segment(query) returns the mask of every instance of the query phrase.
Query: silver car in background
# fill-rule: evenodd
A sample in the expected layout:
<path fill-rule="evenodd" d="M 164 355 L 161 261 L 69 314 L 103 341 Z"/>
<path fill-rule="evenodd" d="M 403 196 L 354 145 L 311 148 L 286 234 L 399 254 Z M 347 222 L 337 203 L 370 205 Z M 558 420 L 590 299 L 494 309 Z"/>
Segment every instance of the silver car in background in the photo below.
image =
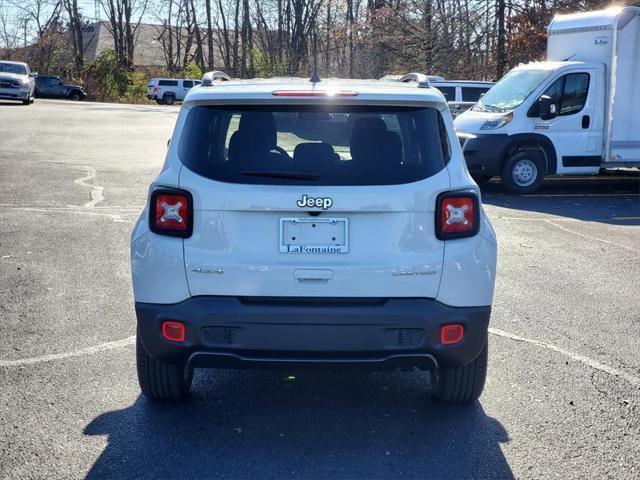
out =
<path fill-rule="evenodd" d="M 0 61 L 0 99 L 5 99 L 21 101 L 24 105 L 28 105 L 34 101 L 35 83 L 34 76 L 31 72 L 29 67 L 26 63 L 9 61 Z"/>

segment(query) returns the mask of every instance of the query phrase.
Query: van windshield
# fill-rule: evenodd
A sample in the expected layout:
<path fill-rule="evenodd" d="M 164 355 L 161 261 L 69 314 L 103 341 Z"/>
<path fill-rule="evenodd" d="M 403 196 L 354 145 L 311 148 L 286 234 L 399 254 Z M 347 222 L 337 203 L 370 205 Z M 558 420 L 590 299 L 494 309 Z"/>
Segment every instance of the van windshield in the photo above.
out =
<path fill-rule="evenodd" d="M 479 101 L 474 110 L 479 111 L 502 112 L 512 110 L 522 104 L 526 99 L 543 81 L 548 76 L 549 72 L 545 70 L 530 70 L 515 70 L 510 72 L 492 87 Z"/>
<path fill-rule="evenodd" d="M 179 143 L 179 158 L 187 168 L 210 179 L 231 183 L 297 185 L 385 185 L 407 183 L 427 178 L 444 168 L 448 154 L 448 141 L 439 111 L 432 108 L 402 107 L 318 105 L 263 105 L 259 106 L 195 106 L 188 114 Z"/>

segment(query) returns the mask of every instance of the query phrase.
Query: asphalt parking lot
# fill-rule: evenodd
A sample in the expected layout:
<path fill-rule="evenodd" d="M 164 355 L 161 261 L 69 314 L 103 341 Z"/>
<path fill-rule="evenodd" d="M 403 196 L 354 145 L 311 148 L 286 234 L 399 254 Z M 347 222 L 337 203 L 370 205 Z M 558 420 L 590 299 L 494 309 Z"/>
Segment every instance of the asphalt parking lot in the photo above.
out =
<path fill-rule="evenodd" d="M 494 181 L 484 188 L 484 203 L 499 237 L 499 268 L 490 339 L 490 365 L 486 389 L 479 402 L 469 406 L 445 406 L 429 399 L 429 375 L 421 373 L 330 373 L 286 371 L 197 371 L 192 398 L 183 405 L 153 405 L 140 395 L 135 375 L 134 343 L 135 323 L 130 284 L 128 249 L 130 230 L 145 200 L 147 185 L 160 168 L 178 108 L 38 101 L 31 106 L 0 104 L 0 474 L 0 478 L 156 478 L 179 477 L 257 478 L 640 478 L 640 175 L 613 175 L 587 179 L 550 179 L 538 194 L 521 197 L 509 195 Z"/>

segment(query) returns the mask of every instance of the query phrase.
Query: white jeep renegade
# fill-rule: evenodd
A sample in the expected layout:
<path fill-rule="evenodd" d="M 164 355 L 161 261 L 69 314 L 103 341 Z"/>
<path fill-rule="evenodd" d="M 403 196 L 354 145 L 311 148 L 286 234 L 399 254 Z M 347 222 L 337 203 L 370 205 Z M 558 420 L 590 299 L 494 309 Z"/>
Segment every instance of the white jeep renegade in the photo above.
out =
<path fill-rule="evenodd" d="M 190 91 L 182 106 L 162 171 L 150 186 L 147 205 L 132 234 L 131 250 L 133 283 L 138 326 L 137 365 L 142 393 L 153 399 L 178 399 L 188 395 L 194 367 L 231 368 L 302 366 L 431 370 L 434 395 L 443 400 L 460 402 L 476 400 L 483 390 L 487 364 L 487 337 L 496 268 L 496 236 L 481 207 L 479 190 L 469 175 L 444 97 L 426 81 L 406 83 L 382 81 L 275 79 L 265 80 L 206 82 Z"/>

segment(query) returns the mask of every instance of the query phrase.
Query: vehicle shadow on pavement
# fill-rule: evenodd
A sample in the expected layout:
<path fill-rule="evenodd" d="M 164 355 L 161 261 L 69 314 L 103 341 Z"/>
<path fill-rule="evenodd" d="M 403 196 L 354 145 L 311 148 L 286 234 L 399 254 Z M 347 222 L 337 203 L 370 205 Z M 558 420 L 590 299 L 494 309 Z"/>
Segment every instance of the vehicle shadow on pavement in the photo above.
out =
<path fill-rule="evenodd" d="M 640 172 L 625 172 L 625 174 L 612 175 L 589 178 L 557 178 L 547 179 L 539 191 L 531 195 L 521 196 L 509 193 L 499 181 L 494 180 L 482 186 L 482 199 L 484 204 L 516 210 L 520 210 L 576 219 L 580 220 L 618 225 L 640 225 Z"/>
<path fill-rule="evenodd" d="M 107 435 L 108 445 L 89 472 L 87 478 L 149 477 L 294 478 L 514 478 L 499 445 L 508 441 L 508 434 L 498 421 L 487 416 L 479 402 L 469 405 L 445 405 L 429 399 L 428 373 L 305 372 L 197 371 L 192 398 L 183 404 L 155 404 L 140 396 L 131 407 L 98 415 L 85 429 L 85 435 Z"/>

